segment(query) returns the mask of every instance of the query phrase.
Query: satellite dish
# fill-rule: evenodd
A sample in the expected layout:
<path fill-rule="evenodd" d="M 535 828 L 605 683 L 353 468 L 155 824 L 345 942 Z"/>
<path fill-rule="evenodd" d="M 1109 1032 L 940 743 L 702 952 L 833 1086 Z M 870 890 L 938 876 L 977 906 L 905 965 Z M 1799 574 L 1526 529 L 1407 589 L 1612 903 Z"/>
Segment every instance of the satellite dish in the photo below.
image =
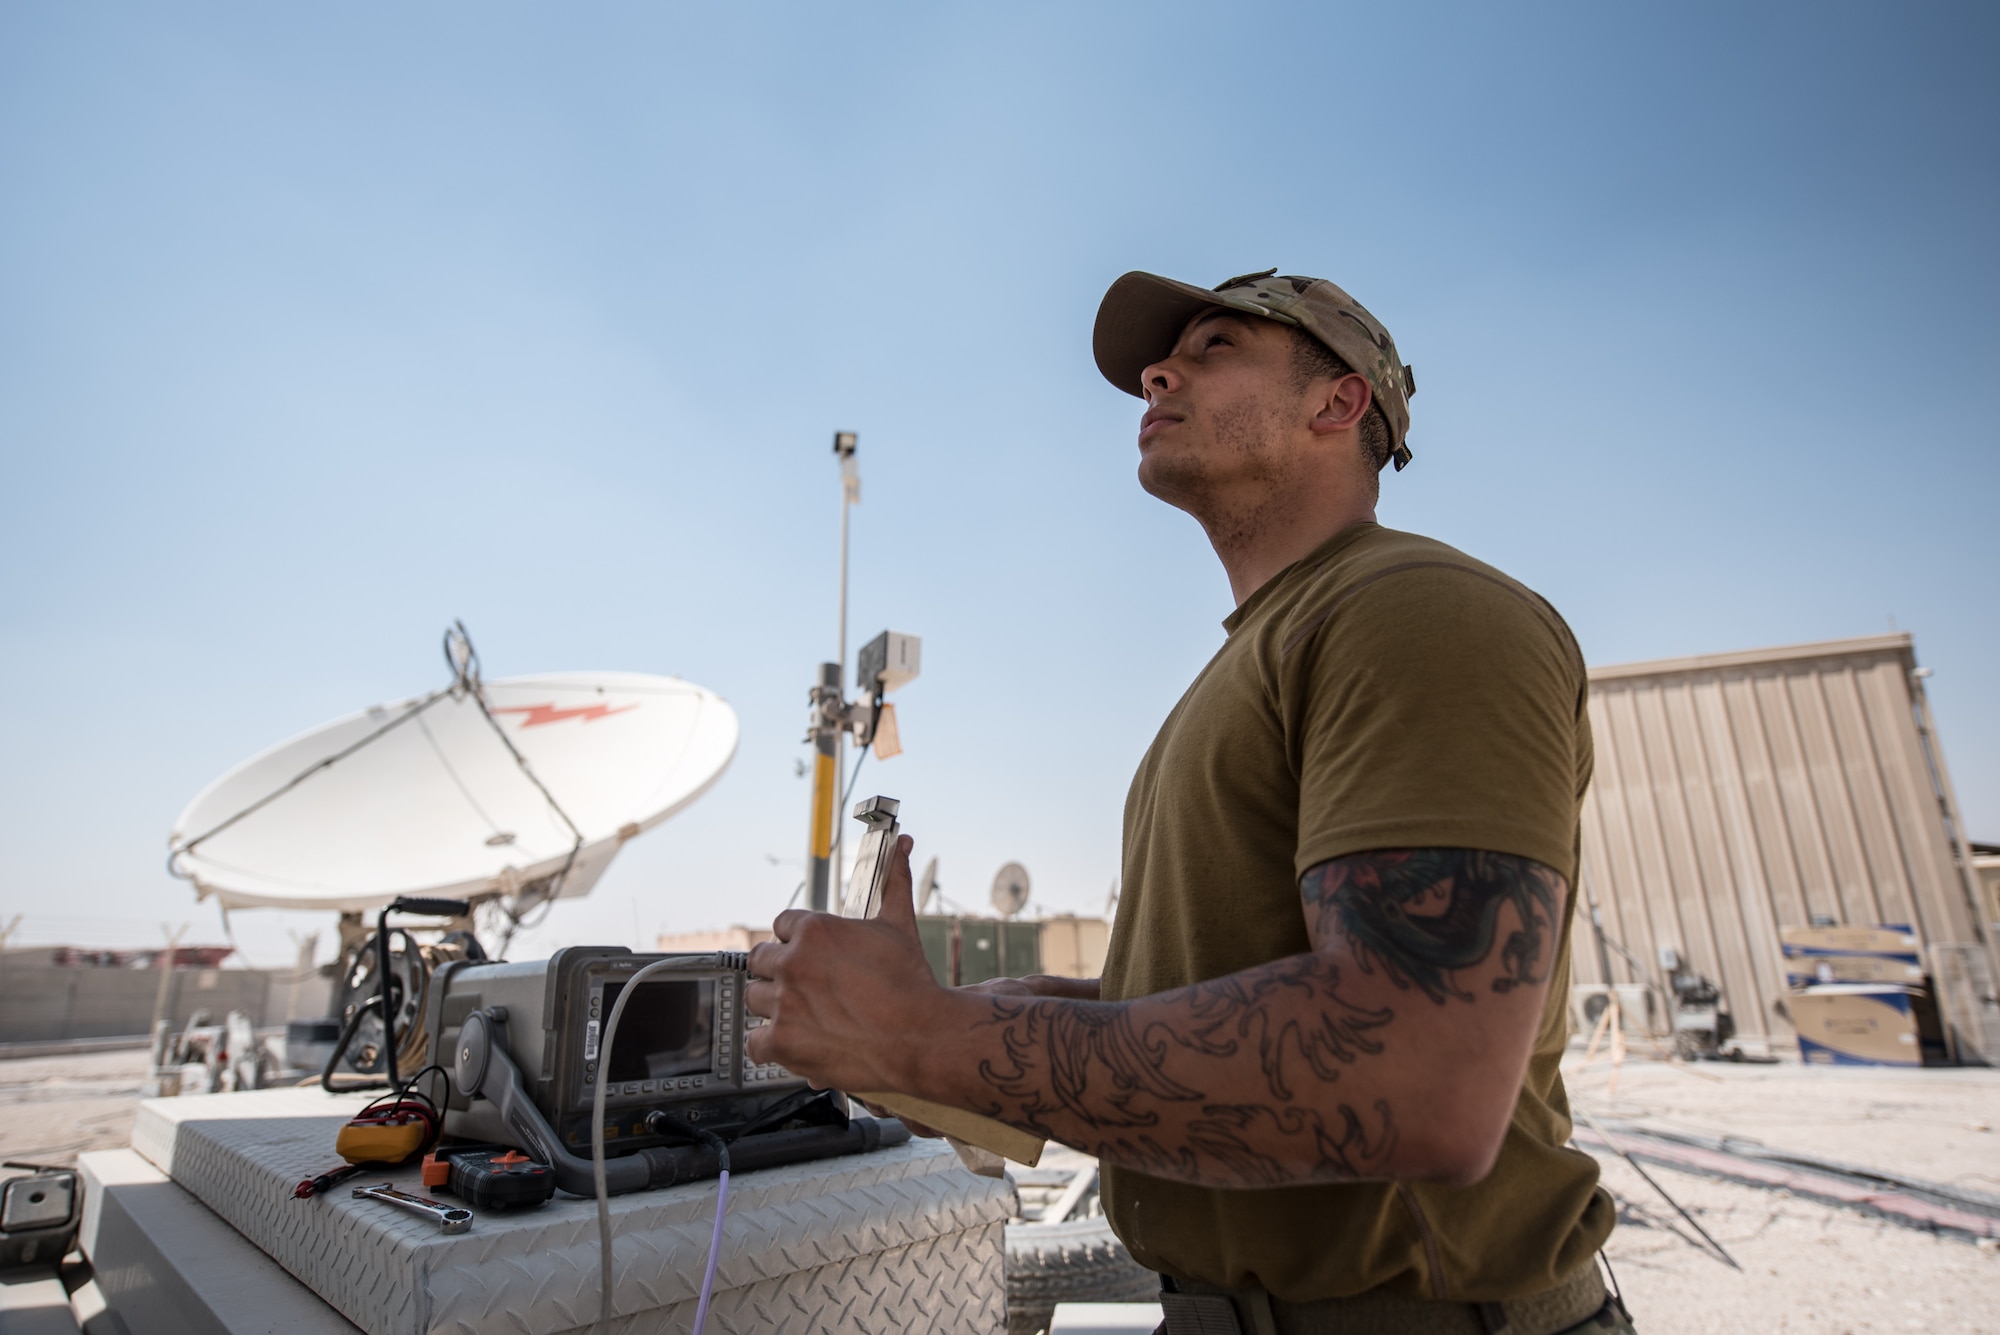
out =
<path fill-rule="evenodd" d="M 921 876 L 917 887 L 915 904 L 917 913 L 925 913 L 937 889 L 938 858 L 932 857 L 928 862 Z"/>
<path fill-rule="evenodd" d="M 1105 903 L 1105 917 L 1110 918 L 1115 918 L 1121 892 L 1121 878 L 1115 875 L 1111 882 Z"/>
<path fill-rule="evenodd" d="M 173 823 L 171 868 L 226 908 L 273 907 L 354 911 L 378 908 L 401 894 L 457 898 L 512 897 L 516 903 L 588 894 L 624 842 L 682 810 L 714 784 L 734 756 L 740 728 L 730 705 L 708 690 L 675 678 L 624 672 L 569 672 L 481 681 L 457 663 L 453 689 L 356 713 L 302 734 L 242 763 L 203 789 Z M 481 712 L 477 693 L 483 693 L 492 721 Z"/>
<path fill-rule="evenodd" d="M 1010 918 L 1019 913 L 1029 900 L 1030 880 L 1027 870 L 1019 863 L 1009 862 L 1001 867 L 995 876 L 990 894 L 990 901 L 1000 916 Z"/>

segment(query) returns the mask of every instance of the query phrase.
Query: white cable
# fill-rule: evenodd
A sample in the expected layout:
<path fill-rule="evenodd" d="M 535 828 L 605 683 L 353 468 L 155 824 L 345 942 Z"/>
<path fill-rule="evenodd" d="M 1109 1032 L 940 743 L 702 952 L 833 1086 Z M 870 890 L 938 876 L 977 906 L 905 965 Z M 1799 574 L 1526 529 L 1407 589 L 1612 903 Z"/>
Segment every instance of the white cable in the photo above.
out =
<path fill-rule="evenodd" d="M 725 1168 L 720 1171 L 717 1204 L 709 1250 L 693 1328 L 693 1335 L 703 1335 L 712 1294 L 721 1246 L 730 1172 Z"/>
<path fill-rule="evenodd" d="M 606 1093 L 609 1087 L 613 1038 L 626 1003 L 635 995 L 639 983 L 656 972 L 682 962 L 667 958 L 641 968 L 625 982 L 607 1017 L 600 1046 L 600 1070 L 594 1093 L 591 1143 L 600 1248 L 600 1309 L 593 1329 L 596 1335 L 608 1335 L 613 1306 L 613 1253 L 603 1141 Z M 711 1245 L 697 1308 L 693 1335 L 702 1335 L 711 1295 L 720 1248 L 728 1190 L 728 1174 L 725 1169 L 720 1175 Z"/>

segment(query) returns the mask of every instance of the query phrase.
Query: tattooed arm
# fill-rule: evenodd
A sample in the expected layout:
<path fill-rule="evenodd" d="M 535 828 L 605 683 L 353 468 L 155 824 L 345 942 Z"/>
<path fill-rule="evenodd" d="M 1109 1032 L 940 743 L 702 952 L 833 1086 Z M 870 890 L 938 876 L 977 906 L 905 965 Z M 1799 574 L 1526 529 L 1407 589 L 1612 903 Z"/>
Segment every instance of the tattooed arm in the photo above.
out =
<path fill-rule="evenodd" d="M 1475 1182 L 1491 1168 L 1515 1103 L 1546 992 L 1567 890 L 1559 874 L 1528 859 L 1472 850 L 1373 851 L 1315 866 L 1300 882 L 1312 951 L 1190 987 L 1122 1003 L 937 989 L 916 945 L 904 839 L 880 920 L 864 924 L 797 912 L 779 918 L 777 940 L 753 951 L 750 1008 L 773 1019 L 749 1038 L 753 1059 L 779 1061 L 825 1085 L 893 1089 L 982 1112 L 1150 1175 L 1217 1187 L 1257 1187 L 1376 1178 Z"/>

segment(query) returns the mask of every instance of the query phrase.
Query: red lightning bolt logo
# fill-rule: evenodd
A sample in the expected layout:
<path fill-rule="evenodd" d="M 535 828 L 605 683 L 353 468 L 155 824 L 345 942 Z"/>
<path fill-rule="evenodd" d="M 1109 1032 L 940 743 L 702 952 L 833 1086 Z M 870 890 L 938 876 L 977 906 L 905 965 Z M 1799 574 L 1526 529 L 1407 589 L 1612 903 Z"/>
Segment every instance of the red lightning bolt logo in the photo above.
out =
<path fill-rule="evenodd" d="M 496 714 L 525 714 L 522 725 L 524 729 L 580 718 L 587 723 L 639 707 L 637 701 L 623 706 L 615 707 L 602 703 L 573 708 L 561 708 L 551 703 L 526 706 L 499 707 L 491 711 Z"/>

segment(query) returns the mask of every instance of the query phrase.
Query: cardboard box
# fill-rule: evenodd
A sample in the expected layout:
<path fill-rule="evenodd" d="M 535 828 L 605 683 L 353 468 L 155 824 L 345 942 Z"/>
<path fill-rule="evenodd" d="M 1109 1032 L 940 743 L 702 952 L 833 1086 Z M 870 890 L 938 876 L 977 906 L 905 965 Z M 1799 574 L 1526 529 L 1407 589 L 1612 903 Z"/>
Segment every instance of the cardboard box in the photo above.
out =
<path fill-rule="evenodd" d="M 1942 1035 L 1936 1024 L 1934 1007 L 1924 989 L 1897 984 L 1865 983 L 1817 984 L 1784 999 L 1798 1038 L 1802 1058 L 1807 1064 L 1921 1066 L 1926 1060 L 1943 1061 Z"/>
<path fill-rule="evenodd" d="M 1921 987 L 1925 982 L 1925 971 L 1922 965 L 1903 955 L 1817 954 L 1795 951 L 1787 947 L 1785 961 L 1787 986 L 1796 989 L 1827 983 L 1891 983 Z"/>
<path fill-rule="evenodd" d="M 1778 931 L 1785 954 L 1863 954 L 1905 956 L 1912 962 L 1920 963 L 1920 941 L 1909 925 L 1903 924 L 1878 924 L 1872 926 L 1782 927 Z"/>

